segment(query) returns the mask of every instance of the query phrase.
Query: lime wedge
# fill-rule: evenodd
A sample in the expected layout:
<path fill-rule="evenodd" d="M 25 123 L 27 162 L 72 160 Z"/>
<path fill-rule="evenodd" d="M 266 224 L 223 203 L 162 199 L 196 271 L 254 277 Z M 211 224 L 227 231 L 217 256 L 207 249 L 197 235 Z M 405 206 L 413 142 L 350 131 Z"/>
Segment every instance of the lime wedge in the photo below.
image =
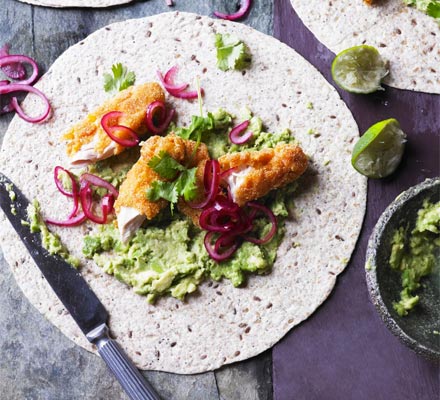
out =
<path fill-rule="evenodd" d="M 355 145 L 352 154 L 352 165 L 357 171 L 366 176 L 372 178 L 382 178 L 391 174 L 395 171 L 401 160 L 404 150 L 406 139 L 405 133 L 401 130 L 399 122 L 393 118 L 381 121 L 373 125 L 363 134 Z"/>
<path fill-rule="evenodd" d="M 383 90 L 380 84 L 382 79 L 388 74 L 387 64 L 382 58 L 376 48 L 366 45 L 361 45 L 346 49 L 338 54 L 335 58 L 332 64 L 331 71 L 333 80 L 338 86 L 347 91 L 353 93 L 360 93 L 365 94 L 374 92 L 378 90 Z"/>

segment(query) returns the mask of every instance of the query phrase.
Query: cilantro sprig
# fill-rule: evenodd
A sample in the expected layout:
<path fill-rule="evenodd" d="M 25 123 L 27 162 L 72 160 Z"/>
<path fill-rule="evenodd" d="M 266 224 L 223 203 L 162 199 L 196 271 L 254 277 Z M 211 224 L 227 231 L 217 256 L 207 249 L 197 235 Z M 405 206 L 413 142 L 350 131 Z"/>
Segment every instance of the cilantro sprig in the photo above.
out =
<path fill-rule="evenodd" d="M 174 205 L 178 202 L 179 197 L 183 197 L 187 201 L 194 200 L 197 193 L 196 176 L 197 167 L 188 169 L 172 158 L 170 154 L 165 151 L 161 151 L 158 155 L 152 158 L 148 164 L 162 179 L 173 180 L 171 181 L 163 181 L 159 180 L 152 182 L 151 187 L 147 189 L 147 199 L 154 202 L 162 198 L 170 202 L 171 213 L 174 209 Z"/>
<path fill-rule="evenodd" d="M 225 71 L 232 69 L 241 70 L 247 67 L 251 61 L 251 56 L 248 52 L 246 44 L 239 40 L 236 36 L 228 34 L 215 34 L 215 45 L 217 49 L 217 66 L 220 70 Z"/>
<path fill-rule="evenodd" d="M 135 84 L 136 77 L 134 72 L 130 71 L 121 63 L 117 63 L 112 65 L 112 74 L 108 73 L 104 73 L 104 90 L 107 92 L 112 92 L 121 91 Z"/>
<path fill-rule="evenodd" d="M 433 17 L 439 24 L 440 22 L 440 1 L 438 0 L 403 0 L 406 5 L 412 6 L 424 12 L 429 16 Z"/>

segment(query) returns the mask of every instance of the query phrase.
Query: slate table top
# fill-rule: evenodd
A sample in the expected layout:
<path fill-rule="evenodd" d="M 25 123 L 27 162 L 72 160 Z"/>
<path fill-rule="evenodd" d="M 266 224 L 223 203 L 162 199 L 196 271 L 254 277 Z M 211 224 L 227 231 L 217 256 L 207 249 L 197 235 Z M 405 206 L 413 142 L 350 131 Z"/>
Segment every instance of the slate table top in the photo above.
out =
<path fill-rule="evenodd" d="M 385 328 L 368 297 L 363 267 L 366 242 L 379 215 L 400 192 L 428 177 L 439 175 L 440 121 L 440 96 L 419 94 L 387 88 L 385 93 L 362 97 L 340 93 L 352 111 L 361 131 L 378 120 L 393 116 L 398 118 L 410 137 L 402 167 L 391 178 L 369 184 L 367 213 L 360 239 L 346 272 L 340 276 L 333 294 L 311 318 L 293 330 L 274 348 L 253 359 L 224 367 L 214 372 L 187 376 L 148 371 L 143 373 L 165 399 L 286 400 L 402 399 L 415 400 L 439 399 L 439 364 L 424 360 L 405 347 Z M 10 400 L 15 399 L 126 399 L 120 387 L 100 359 L 75 345 L 44 319 L 23 297 L 0 251 L 0 399 Z M 0 0 L 0 45 L 6 42 L 12 43 L 14 52 L 27 54 L 37 59 L 44 72 L 63 51 L 96 30 L 112 22 L 170 11 L 163 0 L 136 1 L 126 5 L 104 9 L 54 9 L 32 6 L 12 0 Z M 250 14 L 243 22 L 265 33 L 275 36 L 295 49 L 319 69 L 330 82 L 328 67 L 333 56 L 302 24 L 291 8 L 289 0 L 254 0 Z M 237 1 L 217 0 L 198 1 L 176 0 L 174 9 L 210 15 L 214 9 L 233 11 Z M 3 116 L 0 120 L 0 144 L 8 126 L 11 116 Z"/>

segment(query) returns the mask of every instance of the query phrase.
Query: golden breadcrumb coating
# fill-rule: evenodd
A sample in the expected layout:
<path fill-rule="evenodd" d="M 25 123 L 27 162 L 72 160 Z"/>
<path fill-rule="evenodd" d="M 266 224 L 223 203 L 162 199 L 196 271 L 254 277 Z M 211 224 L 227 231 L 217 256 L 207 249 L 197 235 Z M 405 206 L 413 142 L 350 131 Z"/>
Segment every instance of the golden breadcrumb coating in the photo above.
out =
<path fill-rule="evenodd" d="M 206 145 L 200 143 L 196 150 L 196 142 L 183 139 L 173 134 L 164 137 L 158 136 L 152 136 L 142 146 L 140 158 L 129 171 L 125 180 L 120 187 L 118 198 L 115 203 L 115 210 L 117 215 L 122 207 L 128 207 L 136 209 L 150 220 L 155 217 L 168 202 L 162 198 L 156 202 L 152 202 L 147 199 L 146 193 L 152 182 L 163 179 L 152 169 L 148 165 L 151 159 L 162 151 L 166 151 L 175 160 L 189 168 L 192 168 L 199 165 L 198 173 L 202 170 L 202 180 L 205 161 L 209 159 L 209 154 Z"/>
<path fill-rule="evenodd" d="M 67 153 L 70 158 L 80 150 L 82 146 L 96 140 L 94 148 L 98 154 L 102 154 L 105 148 L 114 143 L 115 147 L 111 155 L 115 155 L 121 153 L 125 147 L 113 142 L 101 127 L 101 118 L 110 111 L 119 111 L 125 113 L 117 122 L 118 125 L 123 125 L 128 127 L 135 131 L 139 136 L 145 135 L 148 131 L 145 122 L 145 115 L 148 104 L 158 100 L 165 101 L 165 96 L 161 86 L 157 83 L 153 82 L 129 87 L 108 100 L 70 129 L 63 137 L 67 142 Z"/>
<path fill-rule="evenodd" d="M 265 195 L 273 189 L 279 188 L 295 180 L 306 170 L 308 163 L 307 157 L 303 152 L 301 148 L 292 144 L 279 144 L 274 148 L 269 148 L 258 151 L 246 151 L 223 155 L 219 160 L 221 171 L 225 171 L 231 168 L 235 168 L 244 172 L 238 184 L 234 188 L 230 187 L 235 201 L 239 206 L 243 206 L 246 202 L 257 199 Z"/>

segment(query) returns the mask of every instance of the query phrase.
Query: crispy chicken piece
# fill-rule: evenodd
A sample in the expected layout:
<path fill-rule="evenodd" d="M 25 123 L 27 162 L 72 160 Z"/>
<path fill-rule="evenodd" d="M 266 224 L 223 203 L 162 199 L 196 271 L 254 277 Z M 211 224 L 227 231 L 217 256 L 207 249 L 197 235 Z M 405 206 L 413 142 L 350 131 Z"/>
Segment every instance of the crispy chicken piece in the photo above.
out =
<path fill-rule="evenodd" d="M 162 89 L 158 83 L 146 83 L 140 85 L 132 86 L 120 92 L 115 96 L 105 102 L 64 134 L 63 139 L 67 140 L 67 153 L 71 160 L 71 165 L 81 167 L 97 161 L 120 153 L 125 150 L 124 146 L 118 144 L 110 139 L 101 126 L 101 118 L 110 111 L 119 111 L 125 114 L 118 120 L 118 124 L 126 126 L 135 131 L 140 136 L 147 134 L 147 128 L 145 122 L 145 112 L 148 105 L 157 100 L 164 101 L 165 97 Z"/>
<path fill-rule="evenodd" d="M 374 1 L 375 0 L 365 0 L 363 1 L 369 5 L 372 5 Z"/>
<path fill-rule="evenodd" d="M 165 151 L 173 158 L 180 163 L 190 168 L 199 166 L 197 174 L 203 174 L 205 162 L 209 159 L 209 154 L 206 146 L 202 143 L 196 148 L 196 142 L 183 139 L 172 134 L 165 137 L 157 136 L 150 137 L 143 145 L 141 151 L 141 157 L 128 173 L 126 179 L 121 185 L 118 198 L 115 203 L 115 209 L 117 217 L 118 226 L 122 240 L 126 242 L 141 225 L 147 219 L 152 220 L 168 202 L 162 198 L 156 202 L 152 202 L 147 199 L 146 192 L 153 182 L 159 180 L 163 180 L 148 164 L 153 157 L 159 155 L 160 151 Z"/>
<path fill-rule="evenodd" d="M 257 151 L 246 151 L 224 155 L 218 159 L 221 170 L 225 171 L 231 168 L 237 168 L 227 177 L 227 182 L 233 199 L 239 206 L 243 206 L 246 202 L 257 199 L 265 195 L 273 189 L 279 188 L 295 180 L 306 170 L 308 163 L 307 157 L 303 152 L 301 148 L 292 144 L 279 144 L 274 148 L 270 148 Z"/>

